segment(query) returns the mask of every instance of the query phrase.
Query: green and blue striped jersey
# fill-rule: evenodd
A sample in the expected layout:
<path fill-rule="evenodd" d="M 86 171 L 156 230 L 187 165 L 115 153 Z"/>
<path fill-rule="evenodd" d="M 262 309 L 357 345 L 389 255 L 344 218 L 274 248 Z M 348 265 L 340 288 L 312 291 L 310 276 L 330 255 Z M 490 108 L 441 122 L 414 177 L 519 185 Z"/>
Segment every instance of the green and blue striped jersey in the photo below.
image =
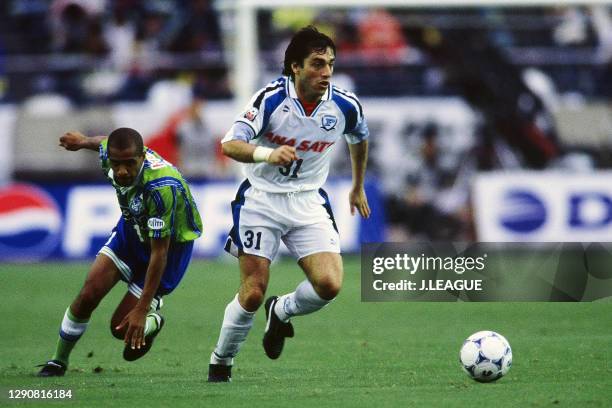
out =
<path fill-rule="evenodd" d="M 185 242 L 194 240 L 202 234 L 202 223 L 200 215 L 189 188 L 183 177 L 177 169 L 155 152 L 145 146 L 145 160 L 136 181 L 133 186 L 124 187 L 115 183 L 107 152 L 107 140 L 103 139 L 99 147 L 99 155 L 103 172 L 115 189 L 123 217 L 134 226 L 139 237 L 144 243 L 145 237 L 160 238 L 170 236 L 173 241 L 180 242 Z"/>

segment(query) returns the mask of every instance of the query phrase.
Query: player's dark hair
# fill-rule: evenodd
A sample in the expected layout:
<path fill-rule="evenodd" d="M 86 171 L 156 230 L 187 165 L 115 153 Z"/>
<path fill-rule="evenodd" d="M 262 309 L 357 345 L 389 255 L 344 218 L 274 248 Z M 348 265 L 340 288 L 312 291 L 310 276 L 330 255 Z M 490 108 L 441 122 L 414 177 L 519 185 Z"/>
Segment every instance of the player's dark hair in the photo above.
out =
<path fill-rule="evenodd" d="M 303 67 L 304 60 L 313 52 L 324 53 L 329 46 L 336 55 L 336 47 L 331 38 L 317 30 L 317 28 L 311 25 L 300 29 L 292 38 L 285 52 L 283 75 L 289 75 L 292 79 L 294 75 L 291 67 L 292 63 L 297 63 Z"/>
<path fill-rule="evenodd" d="M 135 130 L 131 128 L 119 128 L 111 132 L 108 139 L 107 147 L 122 150 L 128 149 L 134 147 L 137 153 L 142 154 L 144 148 L 142 136 Z"/>

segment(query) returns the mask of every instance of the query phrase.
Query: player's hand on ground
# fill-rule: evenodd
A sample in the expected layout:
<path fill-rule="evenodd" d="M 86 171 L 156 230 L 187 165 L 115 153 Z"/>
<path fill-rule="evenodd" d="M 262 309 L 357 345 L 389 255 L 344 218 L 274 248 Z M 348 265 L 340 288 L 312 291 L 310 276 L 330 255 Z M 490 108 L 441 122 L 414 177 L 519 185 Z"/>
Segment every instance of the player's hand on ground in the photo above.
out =
<path fill-rule="evenodd" d="M 353 188 L 349 195 L 349 200 L 351 212 L 351 215 L 355 215 L 355 211 L 356 209 L 363 218 L 369 218 L 371 211 L 368 202 L 367 197 L 363 188 Z"/>
<path fill-rule="evenodd" d="M 291 146 L 283 145 L 274 150 L 270 155 L 268 159 L 268 163 L 275 165 L 287 165 L 293 161 L 298 159 L 295 147 Z"/>
<path fill-rule="evenodd" d="M 59 141 L 59 145 L 70 151 L 76 151 L 82 149 L 84 143 L 87 139 L 87 137 L 81 133 L 77 131 L 69 131 L 60 137 Z"/>
<path fill-rule="evenodd" d="M 147 311 L 136 307 L 125 316 L 122 321 L 116 329 L 118 330 L 122 330 L 127 327 L 126 333 L 124 339 L 125 343 L 133 349 L 139 349 L 145 344 L 144 333 Z"/>

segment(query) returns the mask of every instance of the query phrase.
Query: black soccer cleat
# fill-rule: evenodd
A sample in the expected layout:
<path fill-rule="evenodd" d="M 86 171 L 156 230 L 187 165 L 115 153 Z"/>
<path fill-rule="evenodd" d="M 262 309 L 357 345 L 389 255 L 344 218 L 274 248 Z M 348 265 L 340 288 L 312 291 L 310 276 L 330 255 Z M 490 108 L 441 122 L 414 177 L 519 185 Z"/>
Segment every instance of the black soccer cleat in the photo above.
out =
<path fill-rule="evenodd" d="M 126 344 L 123 351 L 123 358 L 128 361 L 134 361 L 142 357 L 151 349 L 153 342 L 155 338 L 161 331 L 164 325 L 165 321 L 164 317 L 160 315 L 156 314 L 159 318 L 158 323 L 158 329 L 149 335 L 145 336 L 145 345 L 138 349 L 132 349 L 130 345 Z"/>
<path fill-rule="evenodd" d="M 55 377 L 64 376 L 65 372 L 66 372 L 67 368 L 66 364 L 58 360 L 51 360 L 43 364 L 36 366 L 43 368 L 38 372 L 37 377 Z"/>
<path fill-rule="evenodd" d="M 216 383 L 221 382 L 231 382 L 231 371 L 232 367 L 231 365 L 213 364 L 209 364 L 208 382 Z"/>
<path fill-rule="evenodd" d="M 285 341 L 285 338 L 289 337 L 290 338 L 294 337 L 294 330 L 292 324 L 289 322 L 282 322 L 274 312 L 274 307 L 278 300 L 278 296 L 272 296 L 266 300 L 265 304 L 266 320 L 267 320 L 263 340 L 263 345 L 266 355 L 271 359 L 276 359 L 281 355 Z"/>

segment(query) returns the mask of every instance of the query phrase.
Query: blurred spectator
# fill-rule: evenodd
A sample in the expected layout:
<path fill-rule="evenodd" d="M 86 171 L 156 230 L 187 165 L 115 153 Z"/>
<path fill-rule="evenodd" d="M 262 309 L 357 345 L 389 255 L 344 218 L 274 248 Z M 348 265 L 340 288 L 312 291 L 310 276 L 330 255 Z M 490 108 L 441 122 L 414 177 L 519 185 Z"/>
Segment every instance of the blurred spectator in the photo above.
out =
<path fill-rule="evenodd" d="M 421 163 L 417 172 L 409 175 L 406 181 L 406 189 L 387 199 L 386 212 L 389 223 L 403 228 L 407 236 L 403 236 L 402 231 L 390 232 L 394 239 L 414 238 L 434 241 L 439 240 L 454 240 L 468 239 L 470 218 L 469 205 L 469 180 L 473 173 L 474 166 L 473 161 L 468 159 L 461 161 L 458 168 L 448 166 L 442 159 L 439 141 L 439 129 L 435 123 L 430 123 L 425 128 L 422 135 L 421 154 Z"/>
<path fill-rule="evenodd" d="M 560 154 L 560 149 L 554 123 L 541 99 L 527 87 L 518 69 L 507 61 L 502 52 L 491 44 L 481 30 L 468 28 L 442 31 L 431 27 L 419 27 L 409 30 L 410 42 L 420 48 L 437 64 L 444 70 L 446 84 L 456 89 L 472 107 L 483 115 L 485 135 L 488 139 L 501 138 L 517 153 L 526 167 L 543 168 Z M 492 151 L 490 151 L 482 156 L 481 168 L 489 168 L 493 166 Z"/>
<path fill-rule="evenodd" d="M 170 45 L 170 50 L 178 52 L 222 51 L 222 45 L 221 32 L 217 14 L 212 5 L 210 0 L 189 0 L 185 16 L 182 22 L 182 26 Z"/>
<path fill-rule="evenodd" d="M 116 100 L 143 100 L 152 84 L 158 79 L 155 71 L 157 63 L 160 59 L 159 55 L 162 50 L 165 29 L 168 22 L 167 10 L 158 2 L 149 2 L 142 14 L 141 18 L 137 27 L 132 49 L 132 58 L 128 59 L 127 74 L 123 84 L 115 96 Z"/>
<path fill-rule="evenodd" d="M 380 63 L 395 64 L 400 63 L 407 53 L 407 46 L 400 23 L 394 16 L 384 9 L 370 9 L 358 23 L 357 29 L 359 36 L 359 50 L 363 58 L 370 63 L 382 64 Z"/>
<path fill-rule="evenodd" d="M 132 64 L 135 50 L 136 30 L 136 26 L 134 22 L 130 17 L 130 10 L 129 6 L 121 2 L 116 2 L 113 6 L 110 17 L 105 26 L 104 31 L 104 35 L 106 42 L 110 48 L 110 55 L 112 66 L 121 71 L 127 68 Z"/>
<path fill-rule="evenodd" d="M 612 7 L 600 5 L 590 7 L 589 11 L 591 16 L 593 28 L 596 34 L 598 51 L 597 54 L 597 61 L 601 63 L 608 63 L 612 62 L 612 17 L 611 15 Z"/>
<path fill-rule="evenodd" d="M 228 175 L 228 168 L 220 149 L 220 140 L 213 135 L 206 122 L 203 117 L 202 112 L 205 107 L 205 99 L 196 96 L 188 109 L 188 113 L 182 123 L 178 126 L 177 133 L 177 138 L 180 150 L 178 166 L 185 175 L 189 177 L 195 177 L 209 179 L 216 179 Z"/>
<path fill-rule="evenodd" d="M 147 66 L 152 65 L 152 60 L 156 58 L 158 53 L 162 49 L 164 29 L 168 21 L 168 17 L 163 10 L 155 8 L 151 6 L 145 12 L 139 25 L 136 37 L 136 48 L 137 58 L 141 65 Z"/>
<path fill-rule="evenodd" d="M 40 53 L 50 52 L 52 39 L 51 31 L 48 18 L 49 6 L 48 1 L 42 0 L 13 0 L 9 5 L 5 5 L 8 11 L 7 15 L 0 24 L 1 24 L 0 32 L 2 33 L 3 46 L 7 48 L 7 53 L 21 54 Z"/>
<path fill-rule="evenodd" d="M 161 131 L 151 137 L 147 141 L 147 146 L 161 154 L 169 161 L 176 165 L 185 176 L 208 179 L 223 177 L 228 174 L 228 168 L 221 152 L 219 140 L 212 133 L 203 117 L 203 111 L 205 104 L 206 89 L 202 84 L 196 83 L 192 89 L 192 98 L 190 104 L 176 112 L 166 121 Z"/>
<path fill-rule="evenodd" d="M 346 19 L 337 23 L 334 40 L 339 54 L 344 56 L 351 55 L 359 50 L 359 37 L 356 26 Z"/>
<path fill-rule="evenodd" d="M 102 35 L 102 29 L 101 25 L 97 20 L 104 9 L 106 3 L 102 0 L 55 0 L 51 6 L 53 27 L 54 27 L 54 48 L 59 51 L 66 53 L 88 53 L 96 55 L 105 54 L 108 50 Z"/>
<path fill-rule="evenodd" d="M 612 97 L 612 15 L 612 6 L 591 6 L 590 13 L 592 17 L 593 27 L 597 36 L 598 41 L 597 54 L 597 63 L 599 64 L 597 76 L 597 87 L 600 91 L 602 95 L 608 98 Z"/>
<path fill-rule="evenodd" d="M 102 21 L 99 19 L 93 19 L 88 22 L 86 35 L 83 47 L 83 51 L 87 54 L 98 56 L 103 56 L 107 54 L 110 50 L 108 46 L 104 37 L 103 32 Z"/>
<path fill-rule="evenodd" d="M 558 12 L 561 18 L 560 23 L 553 29 L 553 37 L 556 43 L 560 45 L 576 45 L 585 44 L 589 39 L 589 26 L 587 16 L 581 8 L 577 7 L 566 7 L 558 10 Z"/>

